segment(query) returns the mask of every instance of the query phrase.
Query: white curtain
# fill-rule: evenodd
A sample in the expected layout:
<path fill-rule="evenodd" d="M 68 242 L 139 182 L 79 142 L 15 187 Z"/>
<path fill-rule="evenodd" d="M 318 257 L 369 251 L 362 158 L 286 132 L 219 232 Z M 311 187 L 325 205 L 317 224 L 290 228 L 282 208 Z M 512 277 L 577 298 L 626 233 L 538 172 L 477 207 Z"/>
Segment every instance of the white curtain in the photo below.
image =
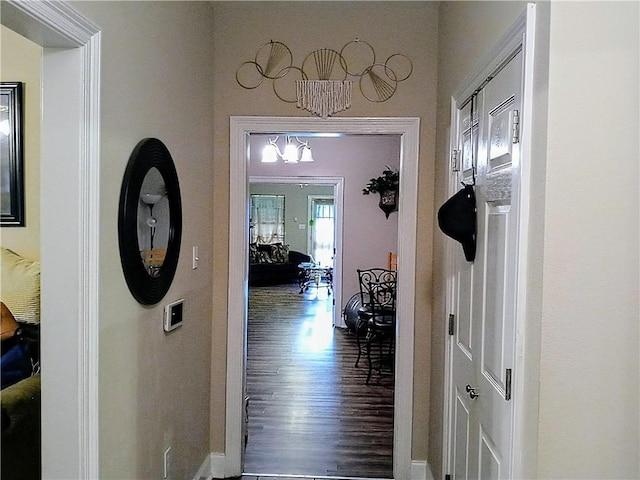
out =
<path fill-rule="evenodd" d="M 285 197 L 282 195 L 263 195 L 251 194 L 251 201 L 250 224 L 250 243 L 284 243 L 284 218 Z"/>
<path fill-rule="evenodd" d="M 314 232 L 312 249 L 314 258 L 316 263 L 324 267 L 333 267 L 334 245 L 334 231 L 335 211 L 334 204 L 332 199 L 315 199 L 314 202 Z"/>

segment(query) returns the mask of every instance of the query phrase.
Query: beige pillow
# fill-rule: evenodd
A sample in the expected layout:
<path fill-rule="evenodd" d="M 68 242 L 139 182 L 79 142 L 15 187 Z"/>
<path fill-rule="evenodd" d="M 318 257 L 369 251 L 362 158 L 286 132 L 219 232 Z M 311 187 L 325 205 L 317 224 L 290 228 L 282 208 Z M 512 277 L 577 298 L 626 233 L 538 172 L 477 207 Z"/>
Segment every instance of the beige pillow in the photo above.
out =
<path fill-rule="evenodd" d="M 0 269 L 0 300 L 6 304 L 13 314 L 17 321 L 34 324 L 40 322 L 40 262 L 27 260 L 9 249 L 1 248 Z"/>

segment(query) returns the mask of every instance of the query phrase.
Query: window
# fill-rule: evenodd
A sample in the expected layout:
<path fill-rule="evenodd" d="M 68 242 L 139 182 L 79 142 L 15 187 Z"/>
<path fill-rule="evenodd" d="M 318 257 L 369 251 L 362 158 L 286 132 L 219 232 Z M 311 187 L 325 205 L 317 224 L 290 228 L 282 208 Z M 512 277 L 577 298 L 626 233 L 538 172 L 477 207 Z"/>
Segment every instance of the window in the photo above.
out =
<path fill-rule="evenodd" d="M 284 244 L 285 230 L 284 218 L 285 199 L 285 195 L 272 195 L 252 194 L 250 198 L 250 242 L 255 243 L 270 244 L 279 242 Z"/>
<path fill-rule="evenodd" d="M 312 255 L 316 263 L 325 267 L 333 267 L 334 243 L 334 233 L 335 211 L 334 202 L 333 198 L 311 197 L 311 215 L 313 228 L 311 230 L 311 247 Z"/>

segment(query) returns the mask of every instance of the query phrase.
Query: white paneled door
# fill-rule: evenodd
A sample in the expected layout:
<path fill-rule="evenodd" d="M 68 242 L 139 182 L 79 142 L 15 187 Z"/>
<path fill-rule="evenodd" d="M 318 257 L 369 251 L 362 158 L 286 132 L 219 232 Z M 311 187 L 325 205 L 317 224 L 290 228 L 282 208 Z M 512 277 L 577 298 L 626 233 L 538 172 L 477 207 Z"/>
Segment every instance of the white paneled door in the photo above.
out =
<path fill-rule="evenodd" d="M 514 401 L 511 391 L 512 374 L 514 369 L 515 323 L 517 276 L 520 173 L 519 121 L 522 107 L 523 55 L 520 51 L 486 82 L 457 113 L 457 146 L 459 167 L 455 173 L 457 180 L 468 184 L 475 183 L 477 211 L 477 249 L 474 263 L 466 261 L 461 248 L 455 248 L 451 294 L 451 384 L 449 412 L 450 458 L 449 473 L 453 479 L 507 479 L 511 477 Z"/>

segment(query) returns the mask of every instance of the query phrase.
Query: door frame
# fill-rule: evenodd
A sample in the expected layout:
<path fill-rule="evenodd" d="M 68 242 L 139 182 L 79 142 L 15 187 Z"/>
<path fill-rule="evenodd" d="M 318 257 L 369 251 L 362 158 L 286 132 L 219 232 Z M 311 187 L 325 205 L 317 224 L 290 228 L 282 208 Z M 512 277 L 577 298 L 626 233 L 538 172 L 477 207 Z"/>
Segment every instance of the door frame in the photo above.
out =
<path fill-rule="evenodd" d="M 393 134 L 401 136 L 400 182 L 403 192 L 399 199 L 398 242 L 399 274 L 397 315 L 398 319 L 395 390 L 393 465 L 394 479 L 411 479 L 412 447 L 414 347 L 415 275 L 419 138 L 420 118 L 413 117 L 368 118 L 364 117 L 340 118 L 230 116 L 230 195 L 229 266 L 228 291 L 226 400 L 224 474 L 229 477 L 242 475 L 243 418 L 248 286 L 248 212 L 246 207 L 248 198 L 248 161 L 249 135 L 253 133 L 267 134 L 276 131 L 296 133 L 338 133 L 368 135 Z"/>
<path fill-rule="evenodd" d="M 336 214 L 334 230 L 334 244 L 336 251 L 336 262 L 334 263 L 333 282 L 333 298 L 334 302 L 333 311 L 333 326 L 345 326 L 340 313 L 340 308 L 342 297 L 342 233 L 344 189 L 344 177 L 328 176 L 324 177 L 316 176 L 249 176 L 249 183 L 294 184 L 327 185 L 331 185 L 334 191 L 333 196 L 335 204 L 335 210 Z"/>
<path fill-rule="evenodd" d="M 536 9 L 535 4 L 529 3 L 524 11 L 496 44 L 478 63 L 476 67 L 451 95 L 451 123 L 449 145 L 449 159 L 458 142 L 456 126 L 459 122 L 458 110 L 519 51 L 523 51 L 523 77 L 522 110 L 520 125 L 521 161 L 520 217 L 518 231 L 517 284 L 515 322 L 515 341 L 512 398 L 514 405 L 511 478 L 530 478 L 532 474 L 529 470 L 535 463 L 535 450 L 533 446 L 537 444 L 537 432 L 530 426 L 537 423 L 538 395 L 529 388 L 537 383 L 532 377 L 537 371 L 533 365 L 534 355 L 525 346 L 530 343 L 526 327 L 528 247 L 531 193 L 532 127 L 534 104 L 534 57 Z M 443 474 L 453 471 L 451 438 L 452 396 L 452 358 L 454 337 L 449 335 L 448 325 L 445 325 L 445 375 L 444 379 L 442 456 Z M 447 242 L 445 249 L 445 266 L 446 286 L 445 307 L 452 312 L 455 299 L 454 252 L 452 242 Z M 453 162 L 447 163 L 448 198 L 460 188 L 455 179 Z"/>
<path fill-rule="evenodd" d="M 46 242 L 41 240 L 41 357 L 43 366 L 42 387 L 42 446 L 42 477 L 99 479 L 98 345 L 100 194 L 99 170 L 100 148 L 100 29 L 63 1 L 26 2 L 3 0 L 1 24 L 43 47 L 42 70 L 41 168 L 40 209 L 41 235 L 46 235 Z"/>

